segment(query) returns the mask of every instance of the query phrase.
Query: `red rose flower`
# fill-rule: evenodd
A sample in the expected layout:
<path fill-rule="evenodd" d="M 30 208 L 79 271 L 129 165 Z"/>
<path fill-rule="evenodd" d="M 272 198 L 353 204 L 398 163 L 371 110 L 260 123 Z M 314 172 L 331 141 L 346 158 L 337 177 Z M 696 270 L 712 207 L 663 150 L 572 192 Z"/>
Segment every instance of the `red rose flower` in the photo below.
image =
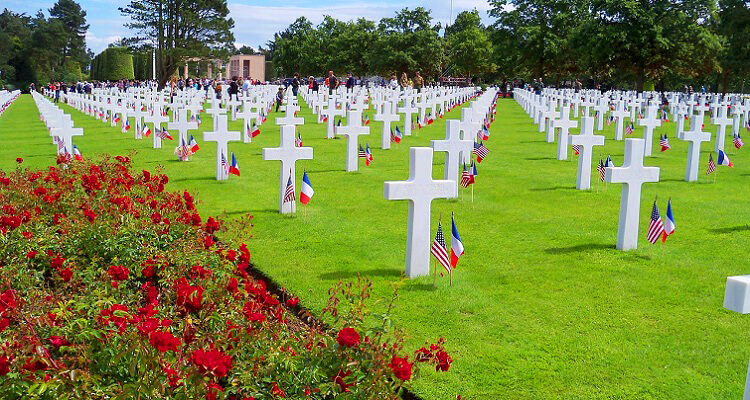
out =
<path fill-rule="evenodd" d="M 332 379 L 335 384 L 339 385 L 340 389 L 344 393 L 350 392 L 348 388 L 348 387 L 353 386 L 355 385 L 353 384 L 347 384 L 344 379 L 345 378 L 349 376 L 353 372 L 349 371 L 348 370 L 345 374 L 344 372 L 340 370 Z"/>
<path fill-rule="evenodd" d="M 191 355 L 189 360 L 196 366 L 201 374 L 208 375 L 210 374 L 216 377 L 221 378 L 225 376 L 232 366 L 232 361 L 229 356 L 219 351 L 213 350 L 196 349 Z"/>
<path fill-rule="evenodd" d="M 70 268 L 66 268 L 59 271 L 59 275 L 63 280 L 65 282 L 69 282 L 72 277 L 72 271 Z"/>
<path fill-rule="evenodd" d="M 67 259 L 60 257 L 56 257 L 51 260 L 50 264 L 53 269 L 60 269 L 65 261 Z"/>
<path fill-rule="evenodd" d="M 29 251 L 26 256 L 27 258 L 31 259 L 35 258 L 38 253 L 37 251 L 33 250 L 31 251 Z"/>
<path fill-rule="evenodd" d="M 448 353 L 443 350 L 436 353 L 436 358 L 438 362 L 436 365 L 436 371 L 448 371 L 453 360 L 448 354 Z"/>
<path fill-rule="evenodd" d="M 272 389 L 271 394 L 278 397 L 285 398 L 285 392 L 279 388 L 278 384 L 276 382 L 272 382 Z"/>
<path fill-rule="evenodd" d="M 4 376 L 7 375 L 10 371 L 10 361 L 8 357 L 4 356 L 0 356 L 0 376 Z"/>
<path fill-rule="evenodd" d="M 108 272 L 111 278 L 115 281 L 123 281 L 128 279 L 129 273 L 129 269 L 121 265 L 117 266 L 109 266 Z"/>
<path fill-rule="evenodd" d="M 165 352 L 169 350 L 177 352 L 179 347 L 181 343 L 180 339 L 167 332 L 155 331 L 150 334 L 149 338 L 149 342 L 153 347 L 157 349 L 161 352 Z"/>
<path fill-rule="evenodd" d="M 287 298 L 286 304 L 287 306 L 292 308 L 297 306 L 299 303 L 299 298 L 297 297 L 293 297 L 288 299 Z"/>
<path fill-rule="evenodd" d="M 31 232 L 23 232 L 22 234 L 25 238 L 30 239 L 34 236 L 33 235 Z"/>
<path fill-rule="evenodd" d="M 359 333 L 353 328 L 348 327 L 339 331 L 337 338 L 338 344 L 343 347 L 353 347 L 359 345 L 361 338 Z"/>
<path fill-rule="evenodd" d="M 177 304 L 184 307 L 189 311 L 196 311 L 202 309 L 202 295 L 204 291 L 204 288 L 200 286 L 194 286 L 187 284 L 187 281 L 184 277 L 177 281 Z"/>
<path fill-rule="evenodd" d="M 8 318 L 2 317 L 4 318 L 0 318 L 0 332 L 2 332 L 8 327 L 10 323 L 10 319 Z"/>
<path fill-rule="evenodd" d="M 62 346 L 68 346 L 70 343 L 62 337 L 58 336 L 52 336 L 48 338 L 47 338 L 54 347 L 58 348 Z"/>
<path fill-rule="evenodd" d="M 23 163 L 24 159 L 19 157 L 20 158 L 16 158 L 16 162 L 20 164 L 21 163 Z"/>
<path fill-rule="evenodd" d="M 403 381 L 407 381 L 411 378 L 412 370 L 412 364 L 408 362 L 407 356 L 402 358 L 394 356 L 391 361 L 389 365 L 393 372 L 395 377 Z"/>

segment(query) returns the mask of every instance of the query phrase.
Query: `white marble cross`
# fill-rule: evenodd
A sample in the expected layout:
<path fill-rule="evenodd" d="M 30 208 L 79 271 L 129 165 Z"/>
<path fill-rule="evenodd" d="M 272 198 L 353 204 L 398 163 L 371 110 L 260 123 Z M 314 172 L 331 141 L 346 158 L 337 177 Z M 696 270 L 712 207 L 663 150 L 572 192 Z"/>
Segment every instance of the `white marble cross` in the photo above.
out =
<path fill-rule="evenodd" d="M 236 131 L 228 131 L 227 127 L 228 123 L 228 115 L 218 115 L 217 120 L 218 127 L 214 131 L 208 132 L 204 132 L 203 137 L 203 141 L 213 141 L 217 142 L 216 164 L 216 180 L 225 180 L 229 177 L 226 170 L 222 165 L 222 157 L 223 155 L 226 163 L 230 163 L 228 148 L 228 141 L 241 141 L 241 133 Z"/>
<path fill-rule="evenodd" d="M 276 118 L 276 124 L 280 126 L 285 125 L 290 125 L 294 126 L 299 125 L 304 125 L 304 118 L 295 117 L 295 113 L 300 110 L 299 106 L 290 104 L 283 106 L 286 113 L 285 117 L 281 118 Z"/>
<path fill-rule="evenodd" d="M 558 160 L 567 160 L 569 143 L 568 139 L 569 135 L 569 129 L 577 127 L 579 122 L 570 120 L 570 107 L 563 106 L 560 110 L 560 119 L 554 120 L 553 124 L 554 128 L 559 128 L 559 135 L 557 157 Z"/>
<path fill-rule="evenodd" d="M 750 275 L 743 275 L 739 276 L 733 276 L 727 277 L 723 307 L 727 309 L 742 314 L 746 314 L 750 313 Z M 749 364 L 744 389 L 743 400 L 750 400 L 750 366 Z"/>
<path fill-rule="evenodd" d="M 619 141 L 623 140 L 624 134 L 624 118 L 629 115 L 627 110 L 626 110 L 622 101 L 621 101 L 616 104 L 615 109 L 610 113 L 616 119 L 615 136 L 615 140 Z"/>
<path fill-rule="evenodd" d="M 711 134 L 707 132 L 702 132 L 702 124 L 696 117 L 691 120 L 691 127 L 690 131 L 683 131 L 677 138 L 681 140 L 689 141 L 688 156 L 685 180 L 688 182 L 697 181 L 699 168 L 701 143 L 706 142 L 711 140 Z"/>
<path fill-rule="evenodd" d="M 475 122 L 472 109 L 465 107 L 462 110 L 462 118 L 459 125 L 462 133 L 462 139 L 467 140 L 476 141 L 479 130 L 482 129 L 482 122 Z M 468 164 L 471 159 L 472 151 L 461 151 L 461 158 L 463 162 Z"/>
<path fill-rule="evenodd" d="M 404 99 L 404 106 L 399 108 L 398 107 L 398 112 L 404 114 L 404 136 L 411 136 L 412 129 L 411 123 L 413 119 L 412 116 L 414 114 L 419 110 L 415 107 L 413 107 L 412 101 L 413 97 L 407 95 Z"/>
<path fill-rule="evenodd" d="M 461 152 L 466 152 L 470 154 L 473 149 L 474 140 L 462 140 L 460 136 L 460 121 L 451 119 L 446 121 L 446 135 L 444 140 L 432 140 L 431 144 L 434 151 L 440 151 L 445 152 L 445 156 L 444 179 L 454 181 L 456 185 L 456 193 L 458 193 L 459 175 L 459 169 L 461 160 L 460 156 Z"/>
<path fill-rule="evenodd" d="M 659 182 L 660 167 L 644 167 L 643 163 L 644 153 L 644 139 L 628 138 L 625 143 L 624 163 L 622 167 L 606 167 L 605 182 L 623 184 L 621 198 L 617 244 L 617 250 L 628 250 L 637 249 L 640 214 L 641 190 L 644 183 Z"/>
<path fill-rule="evenodd" d="M 59 139 L 63 141 L 63 150 L 58 147 L 57 151 L 57 155 L 62 154 L 66 149 L 68 153 L 72 153 L 73 147 L 73 136 L 83 136 L 84 133 L 82 128 L 75 128 L 67 124 L 60 124 L 59 126 L 51 129 L 51 134 L 58 137 Z"/>
<path fill-rule="evenodd" d="M 252 129 L 252 120 L 255 119 L 256 123 L 260 126 L 260 114 L 256 111 L 252 111 L 252 107 L 250 102 L 245 101 L 241 111 L 237 113 L 237 117 L 243 120 L 243 128 L 242 137 L 244 143 L 251 143 L 252 139 L 251 132 L 248 130 Z"/>
<path fill-rule="evenodd" d="M 370 135 L 370 128 L 361 125 L 361 115 L 359 111 L 351 110 L 350 109 L 347 120 L 347 125 L 338 127 L 337 134 L 347 137 L 346 168 L 346 172 L 351 172 L 358 171 L 359 159 L 359 141 L 358 137 L 362 135 Z"/>
<path fill-rule="evenodd" d="M 719 150 L 724 150 L 726 134 L 726 127 L 733 124 L 733 119 L 727 117 L 727 107 L 724 105 L 720 105 L 716 110 L 718 115 L 712 119 L 711 123 L 717 125 L 717 129 L 715 145 L 715 151 L 717 154 Z"/>
<path fill-rule="evenodd" d="M 646 114 L 644 118 L 638 120 L 638 125 L 644 127 L 645 156 L 652 156 L 653 140 L 654 128 L 661 126 L 661 119 L 658 114 L 658 106 L 651 104 L 646 109 Z"/>
<path fill-rule="evenodd" d="M 296 160 L 308 160 L 313 158 L 313 148 L 309 147 L 297 147 L 295 141 L 295 134 L 296 130 L 294 125 L 283 125 L 281 128 L 281 135 L 280 146 L 277 148 L 263 148 L 262 153 L 263 160 L 276 160 L 280 161 L 280 186 L 279 209 L 281 214 L 287 214 L 296 212 L 296 201 L 286 202 L 283 201 L 287 185 L 290 175 L 293 182 L 296 178 Z"/>
<path fill-rule="evenodd" d="M 584 116 L 581 120 L 581 134 L 569 136 L 571 144 L 579 145 L 581 149 L 578 159 L 577 186 L 577 190 L 586 190 L 590 188 L 593 147 L 604 145 L 605 137 L 601 135 L 594 135 L 595 121 L 593 117 Z"/>
<path fill-rule="evenodd" d="M 454 181 L 446 180 L 432 180 L 433 149 L 424 147 L 410 147 L 410 178 L 406 181 L 395 181 L 385 182 L 384 196 L 388 200 L 409 200 L 406 257 L 406 275 L 410 278 L 429 275 L 430 271 L 429 263 L 430 259 L 431 213 L 431 202 L 437 198 L 452 198 L 457 196 L 457 188 Z"/>
<path fill-rule="evenodd" d="M 330 139 L 334 138 L 336 132 L 334 132 L 335 116 L 344 116 L 345 110 L 336 108 L 336 101 L 334 96 L 330 96 L 328 102 L 328 107 L 321 112 L 323 116 L 324 115 L 328 117 L 327 126 L 327 138 Z"/>
<path fill-rule="evenodd" d="M 193 122 L 189 121 L 188 116 L 188 110 L 185 108 L 181 108 L 176 111 L 177 120 L 173 122 L 169 122 L 167 125 L 168 129 L 173 130 L 173 129 L 178 131 L 179 137 L 178 143 L 181 145 L 189 143 L 188 132 L 190 130 L 194 130 L 198 129 L 197 122 Z"/>
<path fill-rule="evenodd" d="M 137 101 L 135 105 L 134 116 L 134 122 L 135 126 L 134 139 L 142 139 L 142 130 L 145 119 L 148 115 L 148 113 L 142 110 L 142 105 L 141 101 Z"/>
<path fill-rule="evenodd" d="M 390 101 L 387 101 L 384 108 L 383 113 L 377 114 L 375 115 L 374 120 L 382 122 L 382 129 L 381 148 L 385 150 L 386 149 L 390 149 L 391 145 L 391 123 L 400 121 L 400 114 L 392 114 L 392 106 Z"/>
<path fill-rule="evenodd" d="M 161 130 L 162 123 L 169 121 L 169 117 L 163 115 L 162 109 L 159 107 L 155 107 L 152 115 L 144 118 L 145 122 L 151 122 L 154 128 L 152 132 L 153 142 L 153 148 L 157 149 L 162 147 L 162 139 L 158 134 Z"/>
<path fill-rule="evenodd" d="M 212 116 L 213 125 L 213 129 L 215 132 L 218 128 L 218 120 L 220 116 L 226 113 L 226 110 L 220 107 L 221 103 L 219 100 L 214 98 L 211 103 L 210 107 L 205 111 Z"/>

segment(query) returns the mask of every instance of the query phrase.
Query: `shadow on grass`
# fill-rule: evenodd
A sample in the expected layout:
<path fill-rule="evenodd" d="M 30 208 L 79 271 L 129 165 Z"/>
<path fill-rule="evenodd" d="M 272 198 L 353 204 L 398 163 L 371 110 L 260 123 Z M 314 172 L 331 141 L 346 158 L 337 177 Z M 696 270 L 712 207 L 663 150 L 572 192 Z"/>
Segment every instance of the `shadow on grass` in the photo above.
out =
<path fill-rule="evenodd" d="M 745 226 L 740 226 L 721 228 L 709 229 L 710 232 L 718 234 L 726 234 L 746 231 L 750 231 L 750 225 L 743 225 Z"/>
<path fill-rule="evenodd" d="M 531 158 L 524 158 L 524 160 L 531 161 L 539 161 L 552 160 L 556 160 L 556 158 L 554 157 L 533 157 Z"/>
<path fill-rule="evenodd" d="M 323 280 L 353 279 L 360 275 L 364 277 L 402 277 L 402 271 L 394 269 L 371 269 L 373 270 L 357 271 L 337 271 L 320 274 L 318 277 Z"/>
<path fill-rule="evenodd" d="M 575 190 L 575 186 L 554 186 L 556 187 L 542 188 L 530 188 L 529 191 L 536 192 L 545 191 L 566 190 Z"/>
<path fill-rule="evenodd" d="M 671 179 L 662 179 L 659 181 L 664 182 L 685 182 L 685 180 L 683 179 L 669 178 Z"/>
<path fill-rule="evenodd" d="M 314 173 L 322 173 L 341 172 L 345 172 L 345 169 L 331 169 L 327 170 L 310 170 L 307 172 Z"/>
<path fill-rule="evenodd" d="M 431 283 L 422 283 L 420 284 L 413 284 L 404 286 L 403 290 L 410 291 L 435 291 L 439 288 Z"/>
<path fill-rule="evenodd" d="M 542 143 L 546 141 L 543 139 L 539 139 L 541 140 L 522 141 L 518 142 L 523 144 L 534 143 Z"/>
<path fill-rule="evenodd" d="M 545 253 L 550 254 L 564 254 L 580 252 L 601 249 L 614 249 L 617 247 L 612 244 L 590 243 L 567 247 L 551 248 L 545 249 Z"/>

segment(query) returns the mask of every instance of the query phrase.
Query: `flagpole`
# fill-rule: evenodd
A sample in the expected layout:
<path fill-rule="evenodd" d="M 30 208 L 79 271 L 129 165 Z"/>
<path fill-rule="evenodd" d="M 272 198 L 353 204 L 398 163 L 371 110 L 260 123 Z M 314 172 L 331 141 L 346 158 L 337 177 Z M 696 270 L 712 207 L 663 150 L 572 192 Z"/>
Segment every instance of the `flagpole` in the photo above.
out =
<path fill-rule="evenodd" d="M 450 269 L 450 275 L 449 273 L 450 279 L 450 285 L 452 288 L 452 274 L 453 268 Z"/>
<path fill-rule="evenodd" d="M 471 187 L 471 199 L 473 205 L 474 202 L 474 184 L 472 184 Z"/>

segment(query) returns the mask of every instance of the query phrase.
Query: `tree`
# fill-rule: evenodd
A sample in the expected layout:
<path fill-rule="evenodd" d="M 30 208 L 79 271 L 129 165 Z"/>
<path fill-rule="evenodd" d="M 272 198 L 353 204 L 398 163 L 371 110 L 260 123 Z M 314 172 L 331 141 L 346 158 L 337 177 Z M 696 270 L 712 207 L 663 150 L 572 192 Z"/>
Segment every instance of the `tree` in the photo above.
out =
<path fill-rule="evenodd" d="M 230 54 L 233 48 L 234 37 L 231 31 L 235 22 L 228 17 L 229 11 L 226 0 L 131 0 L 128 6 L 119 8 L 120 12 L 132 20 L 124 26 L 137 31 L 136 36 L 124 39 L 127 44 L 135 49 L 156 46 L 156 68 L 159 87 L 163 87 L 180 65 L 190 58 L 197 57 L 213 57 L 224 58 Z"/>
<path fill-rule="evenodd" d="M 417 6 L 413 11 L 406 8 L 396 13 L 395 17 L 381 19 L 377 31 L 377 37 L 369 53 L 369 63 L 371 71 L 384 75 L 394 72 L 404 72 L 421 70 L 425 77 L 441 75 L 445 52 L 443 40 L 438 33 L 441 29 L 440 23 L 431 27 L 432 18 L 429 10 Z"/>
<path fill-rule="evenodd" d="M 742 92 L 744 82 L 750 72 L 750 11 L 749 4 L 743 0 L 719 0 L 720 9 L 715 29 L 723 42 L 722 50 L 719 54 L 721 85 L 722 92 L 727 93 L 730 83 L 740 83 L 738 90 Z"/>
<path fill-rule="evenodd" d="M 493 56 L 493 49 L 487 32 L 481 23 L 481 19 L 478 10 L 461 12 L 457 17 L 453 25 L 446 28 L 447 48 L 447 54 L 454 71 L 461 74 L 472 76 L 476 74 L 493 72 L 497 66 L 492 62 Z"/>
<path fill-rule="evenodd" d="M 274 40 L 269 43 L 269 49 L 273 55 L 272 58 L 276 72 L 282 76 L 289 76 L 298 71 L 307 71 L 310 69 L 302 68 L 305 62 L 309 68 L 310 62 L 304 58 L 318 56 L 320 54 L 306 54 L 303 48 L 306 44 L 309 50 L 311 40 L 314 42 L 315 30 L 311 22 L 305 17 L 299 17 L 285 30 L 274 35 Z"/>
<path fill-rule="evenodd" d="M 65 43 L 62 49 L 62 59 L 65 60 L 69 57 L 80 64 L 88 65 L 88 57 L 86 49 L 85 36 L 89 26 L 86 22 L 86 12 L 81 9 L 80 5 L 73 0 L 58 0 L 49 11 L 51 17 L 59 20 L 64 27 L 65 32 L 64 39 Z"/>

